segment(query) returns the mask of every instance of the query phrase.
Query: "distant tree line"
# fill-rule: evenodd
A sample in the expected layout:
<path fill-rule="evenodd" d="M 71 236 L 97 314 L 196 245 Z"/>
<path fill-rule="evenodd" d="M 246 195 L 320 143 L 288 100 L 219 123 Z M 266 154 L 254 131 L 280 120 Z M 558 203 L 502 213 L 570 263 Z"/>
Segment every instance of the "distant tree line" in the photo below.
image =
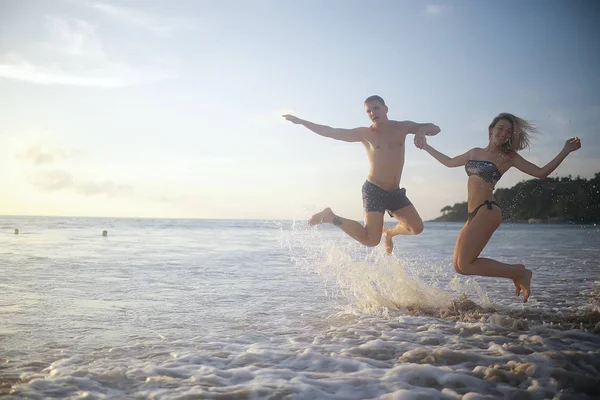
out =
<path fill-rule="evenodd" d="M 502 209 L 503 220 L 508 222 L 563 223 L 600 223 L 600 171 L 592 179 L 574 178 L 570 177 L 538 179 L 523 181 L 510 188 L 495 190 L 494 196 Z M 442 216 L 433 220 L 441 222 L 465 222 L 468 216 L 467 202 L 463 202 L 441 208 Z"/>

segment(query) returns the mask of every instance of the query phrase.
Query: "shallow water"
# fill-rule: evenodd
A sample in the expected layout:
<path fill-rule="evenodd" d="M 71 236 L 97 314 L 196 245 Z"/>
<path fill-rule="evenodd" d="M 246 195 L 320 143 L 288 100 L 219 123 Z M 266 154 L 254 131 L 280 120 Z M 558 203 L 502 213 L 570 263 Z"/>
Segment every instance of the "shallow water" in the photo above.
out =
<path fill-rule="evenodd" d="M 304 223 L 237 221 L 0 217 L 0 257 L 0 395 L 17 398 L 151 398 L 162 399 L 205 398 L 382 399 L 593 398 L 600 384 L 600 288 L 600 231 L 597 227 L 502 225 L 483 254 L 510 263 L 523 263 L 534 271 L 533 294 L 526 306 L 519 302 L 508 279 L 457 277 L 452 268 L 452 250 L 460 225 L 428 223 L 421 236 L 396 238 L 395 256 L 385 257 L 382 248 L 368 249 L 359 246 L 332 227 L 309 228 Z"/>

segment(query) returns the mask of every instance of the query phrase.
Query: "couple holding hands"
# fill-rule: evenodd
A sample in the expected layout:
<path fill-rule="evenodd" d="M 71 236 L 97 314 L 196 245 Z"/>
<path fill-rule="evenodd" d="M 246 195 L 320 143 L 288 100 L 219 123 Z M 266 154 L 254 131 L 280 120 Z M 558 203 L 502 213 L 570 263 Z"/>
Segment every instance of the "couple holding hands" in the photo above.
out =
<path fill-rule="evenodd" d="M 438 151 L 428 144 L 426 137 L 438 134 L 441 128 L 432 123 L 418 123 L 410 121 L 396 121 L 388 119 L 388 108 L 381 97 L 375 95 L 367 98 L 364 103 L 365 110 L 372 123 L 370 127 L 343 129 L 316 124 L 288 114 L 282 117 L 293 123 L 301 125 L 322 136 L 348 142 L 361 142 L 365 147 L 370 165 L 370 172 L 362 188 L 362 194 L 365 217 L 364 224 L 336 215 L 329 207 L 310 217 L 309 224 L 331 223 L 337 226 L 354 239 L 366 246 L 377 246 L 384 235 L 387 253 L 391 254 L 393 250 L 393 237 L 399 235 L 419 235 L 423 230 L 423 221 L 406 195 L 406 190 L 399 186 L 405 158 L 405 141 L 408 134 L 414 134 L 414 144 L 420 149 L 424 150 L 445 166 L 450 167 L 464 166 L 468 177 L 468 220 L 458 235 L 454 252 L 454 268 L 459 274 L 509 278 L 514 282 L 516 296 L 523 292 L 523 303 L 529 299 L 532 272 L 521 264 L 506 264 L 492 259 L 479 257 L 487 243 L 501 223 L 501 208 L 492 198 L 495 185 L 506 171 L 514 167 L 527 174 L 539 178 L 545 178 L 557 168 L 570 152 L 577 150 L 582 146 L 578 137 L 569 139 L 556 157 L 542 168 L 524 159 L 518 152 L 530 146 L 530 136 L 538 131 L 530 122 L 511 114 L 503 112 L 494 118 L 488 128 L 489 142 L 485 148 L 475 147 L 456 157 L 450 157 Z M 399 222 L 394 227 L 384 229 L 384 215 L 386 211 Z"/>

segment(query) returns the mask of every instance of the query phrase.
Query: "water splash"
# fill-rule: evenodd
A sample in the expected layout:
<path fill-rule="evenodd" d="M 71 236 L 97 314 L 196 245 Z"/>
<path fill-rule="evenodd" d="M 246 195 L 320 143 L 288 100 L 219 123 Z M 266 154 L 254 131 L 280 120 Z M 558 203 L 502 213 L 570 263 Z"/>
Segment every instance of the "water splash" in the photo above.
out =
<path fill-rule="evenodd" d="M 452 304 L 453 296 L 446 291 L 428 284 L 417 277 L 407 274 L 404 263 L 394 255 L 390 256 L 385 254 L 383 244 L 371 249 L 365 247 L 344 236 L 340 236 L 340 232 L 325 228 L 310 228 L 294 222 L 289 231 L 282 231 L 282 244 L 289 249 L 291 259 L 297 267 L 319 275 L 323 278 L 329 295 L 343 297 L 360 311 L 375 312 L 384 309 L 392 310 L 446 308 Z"/>

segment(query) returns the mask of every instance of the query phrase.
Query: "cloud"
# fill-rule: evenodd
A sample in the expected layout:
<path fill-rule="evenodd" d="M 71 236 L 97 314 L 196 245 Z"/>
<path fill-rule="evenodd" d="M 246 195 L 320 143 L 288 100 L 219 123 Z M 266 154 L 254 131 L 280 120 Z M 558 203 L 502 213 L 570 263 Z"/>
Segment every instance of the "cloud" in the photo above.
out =
<path fill-rule="evenodd" d="M 10 79 L 46 85 L 66 85 L 111 88 L 152 83 L 175 76 L 173 63 L 167 60 L 153 65 L 147 61 L 143 67 L 130 65 L 124 62 L 112 60 L 104 50 L 102 41 L 97 34 L 95 26 L 81 19 L 46 16 L 43 21 L 43 26 L 47 34 L 41 44 L 40 50 L 47 50 L 47 55 L 41 51 L 25 56 L 14 52 L 4 54 L 0 59 L 0 78 Z M 51 57 L 51 63 L 47 61 Z"/>
<path fill-rule="evenodd" d="M 101 2 L 94 2 L 88 6 L 122 23 L 132 27 L 142 29 L 164 37 L 169 37 L 174 29 L 184 27 L 189 25 L 183 20 L 171 20 L 164 18 L 160 18 L 156 16 L 130 8 Z"/>
<path fill-rule="evenodd" d="M 425 10 L 426 14 L 431 15 L 440 15 L 446 8 L 445 6 L 439 5 L 430 4 L 428 5 L 427 5 Z"/>
<path fill-rule="evenodd" d="M 73 179 L 71 175 L 65 171 L 59 170 L 53 171 L 45 171 L 37 173 L 32 177 L 31 183 L 35 186 L 44 190 L 50 191 L 61 190 L 69 188 L 74 185 Z"/>
<path fill-rule="evenodd" d="M 77 72 L 55 67 L 49 67 L 41 65 L 36 65 L 24 60 L 16 61 L 0 62 L 0 77 L 3 78 L 24 81 L 32 83 L 47 85 L 63 85 L 97 87 L 112 88 L 151 83 L 165 79 L 174 76 L 174 73 L 166 70 L 152 70 L 148 69 L 144 70 L 138 70 L 125 64 L 113 63 L 107 63 L 100 68 L 94 71 L 85 71 Z"/>
<path fill-rule="evenodd" d="M 87 57 L 95 59 L 104 59 L 106 56 L 101 41 L 97 36 L 95 26 L 86 21 L 75 18 L 68 19 L 51 16 L 45 16 L 44 26 L 49 35 L 50 40 L 47 45 L 52 50 L 59 51 L 74 57 Z"/>
<path fill-rule="evenodd" d="M 121 184 L 117 184 L 111 181 L 98 182 L 88 181 L 83 182 L 78 182 L 75 184 L 75 188 L 78 193 L 90 196 L 96 195 L 121 196 L 131 193 L 132 187 L 129 185 Z"/>
<path fill-rule="evenodd" d="M 69 172 L 62 170 L 52 170 L 48 171 L 41 171 L 34 174 L 29 181 L 36 187 L 45 191 L 57 191 L 70 190 L 86 196 L 105 195 L 111 197 L 124 196 L 130 194 L 132 190 L 131 185 L 118 184 L 112 181 L 102 181 L 102 182 L 79 180 L 75 179 Z"/>
<path fill-rule="evenodd" d="M 70 170 L 79 172 L 96 170 L 86 161 L 83 150 L 63 147 L 55 144 L 55 140 L 47 138 L 45 140 L 35 139 L 25 142 L 10 144 L 12 159 L 18 161 L 22 164 L 11 169 L 27 174 L 26 179 L 18 178 L 45 192 L 60 192 L 64 191 L 86 196 L 130 197 L 134 194 L 132 186 L 113 179 L 96 179 L 83 176 L 77 173 L 73 174 Z M 71 163 L 76 159 L 76 164 Z"/>
<path fill-rule="evenodd" d="M 21 160 L 32 164 L 36 166 L 48 165 L 75 157 L 79 154 L 74 150 L 64 149 L 60 148 L 56 149 L 49 149 L 45 148 L 40 145 L 32 145 L 17 152 L 16 157 Z"/>

